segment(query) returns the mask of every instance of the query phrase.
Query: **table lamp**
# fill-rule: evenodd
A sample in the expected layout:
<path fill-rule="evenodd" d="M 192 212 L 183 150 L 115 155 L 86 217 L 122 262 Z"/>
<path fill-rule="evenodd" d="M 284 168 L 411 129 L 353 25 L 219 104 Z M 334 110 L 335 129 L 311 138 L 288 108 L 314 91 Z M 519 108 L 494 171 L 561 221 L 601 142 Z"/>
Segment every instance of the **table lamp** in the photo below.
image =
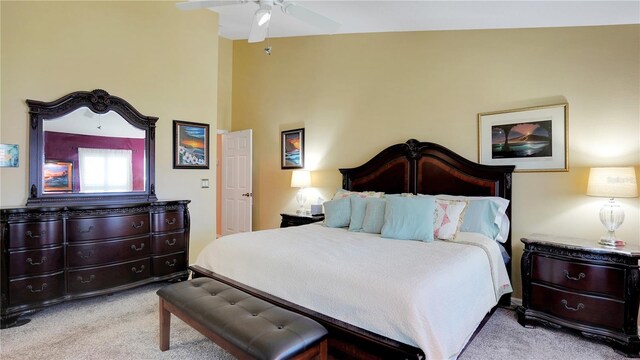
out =
<path fill-rule="evenodd" d="M 304 206 L 306 199 L 306 195 L 303 188 L 310 187 L 311 181 L 310 171 L 302 170 L 293 170 L 291 180 L 291 187 L 296 188 L 300 188 L 296 195 L 296 200 L 299 206 L 296 212 L 298 214 L 305 214 Z"/>
<path fill-rule="evenodd" d="M 627 197 L 638 197 L 638 192 L 635 171 L 634 167 L 604 167 L 602 168 L 591 168 L 589 176 L 587 192 L 587 196 L 609 197 L 609 201 L 602 207 L 599 214 L 601 222 L 605 227 L 607 231 L 599 240 L 599 244 L 607 246 L 624 246 L 625 242 L 617 237 L 615 232 L 623 222 L 625 217 L 623 209 L 616 203 L 614 198 Z"/>

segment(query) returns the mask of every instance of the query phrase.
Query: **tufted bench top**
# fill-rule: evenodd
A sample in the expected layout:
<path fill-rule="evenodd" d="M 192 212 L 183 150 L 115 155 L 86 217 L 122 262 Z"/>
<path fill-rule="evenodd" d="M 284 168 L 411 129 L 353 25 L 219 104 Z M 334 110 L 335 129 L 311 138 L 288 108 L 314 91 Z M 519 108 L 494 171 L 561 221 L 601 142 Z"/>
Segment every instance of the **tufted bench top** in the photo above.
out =
<path fill-rule="evenodd" d="M 216 280 L 203 277 L 166 286 L 156 292 L 161 299 L 161 329 L 162 321 L 163 301 L 173 307 L 169 311 L 188 323 L 193 321 L 229 343 L 252 359 L 287 359 L 302 353 L 316 345 L 327 336 L 327 330 L 315 321 L 296 313 L 283 309 Z M 166 349 L 168 349 L 168 328 L 167 330 Z"/>

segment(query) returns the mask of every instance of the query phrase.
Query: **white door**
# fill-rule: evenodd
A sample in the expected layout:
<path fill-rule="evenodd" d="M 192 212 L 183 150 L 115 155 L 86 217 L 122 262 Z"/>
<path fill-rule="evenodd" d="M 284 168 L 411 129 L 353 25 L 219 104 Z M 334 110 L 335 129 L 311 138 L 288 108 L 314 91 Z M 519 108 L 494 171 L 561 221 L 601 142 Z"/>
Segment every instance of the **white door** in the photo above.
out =
<path fill-rule="evenodd" d="M 252 129 L 222 134 L 222 199 L 221 203 L 222 211 L 222 235 L 226 235 L 241 232 L 250 232 L 252 227 Z"/>

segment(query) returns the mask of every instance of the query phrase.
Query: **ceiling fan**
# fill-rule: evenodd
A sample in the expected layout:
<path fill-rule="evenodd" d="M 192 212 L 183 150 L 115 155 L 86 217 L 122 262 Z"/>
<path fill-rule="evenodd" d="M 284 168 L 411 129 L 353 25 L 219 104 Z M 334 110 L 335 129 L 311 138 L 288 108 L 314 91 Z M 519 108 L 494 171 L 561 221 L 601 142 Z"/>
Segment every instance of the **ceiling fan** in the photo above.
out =
<path fill-rule="evenodd" d="M 254 15 L 252 24 L 248 39 L 248 43 L 262 42 L 266 37 L 272 10 L 273 6 L 279 6 L 283 13 L 290 15 L 301 21 L 317 28 L 326 33 L 333 33 L 340 27 L 340 23 L 296 3 L 285 0 L 196 0 L 177 3 L 177 8 L 183 10 L 191 10 L 214 7 L 241 4 L 251 2 L 255 3 L 259 6 Z"/>

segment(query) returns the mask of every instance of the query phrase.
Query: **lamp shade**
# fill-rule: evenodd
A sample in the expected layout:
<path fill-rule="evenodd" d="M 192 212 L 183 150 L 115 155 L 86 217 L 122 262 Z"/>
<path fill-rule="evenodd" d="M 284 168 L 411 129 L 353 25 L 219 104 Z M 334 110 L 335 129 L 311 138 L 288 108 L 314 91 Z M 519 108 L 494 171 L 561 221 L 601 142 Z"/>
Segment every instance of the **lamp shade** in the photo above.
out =
<path fill-rule="evenodd" d="M 593 196 L 613 198 L 630 197 L 638 197 L 638 189 L 634 167 L 603 167 L 601 168 L 591 168 L 590 171 L 587 190 L 587 195 Z"/>
<path fill-rule="evenodd" d="M 310 187 L 311 185 L 311 180 L 310 171 L 304 170 L 293 170 L 292 172 L 291 183 L 291 187 L 297 188 L 301 188 Z"/>

